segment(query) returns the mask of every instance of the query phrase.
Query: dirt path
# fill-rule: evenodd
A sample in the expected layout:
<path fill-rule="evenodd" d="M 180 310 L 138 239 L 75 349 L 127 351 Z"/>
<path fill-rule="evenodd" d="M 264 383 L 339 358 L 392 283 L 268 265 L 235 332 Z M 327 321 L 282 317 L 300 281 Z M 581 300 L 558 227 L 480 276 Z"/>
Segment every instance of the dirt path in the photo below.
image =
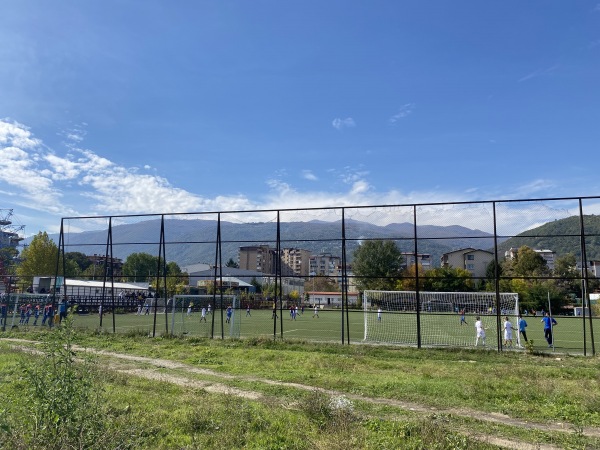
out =
<path fill-rule="evenodd" d="M 224 393 L 254 400 L 260 400 L 266 398 L 262 393 L 240 389 L 215 381 L 187 378 L 184 373 L 215 377 L 227 380 L 241 380 L 310 391 L 317 391 L 333 396 L 342 396 L 357 401 L 390 406 L 417 413 L 436 414 L 445 414 L 479 420 L 480 421 L 548 432 L 552 431 L 557 432 L 574 433 L 575 425 L 568 423 L 539 423 L 516 419 L 500 413 L 491 413 L 463 408 L 440 408 L 392 399 L 368 397 L 296 383 L 286 382 L 251 376 L 227 374 L 209 369 L 204 369 L 171 360 L 151 358 L 108 351 L 74 346 L 75 351 L 88 352 L 112 360 L 108 367 L 116 372 L 184 386 L 203 389 L 212 393 Z M 472 437 L 504 448 L 515 449 L 534 450 L 542 447 L 519 441 L 513 441 L 489 435 L 472 435 Z M 585 437 L 600 438 L 600 428 L 585 427 L 579 430 Z M 23 345 L 13 345 L 12 349 L 28 352 L 38 352 L 34 349 Z M 16 339 L 1 339 L 18 343 L 39 344 L 39 342 Z M 544 444 L 543 448 L 551 450 L 561 448 Z M 177 370 L 180 374 L 167 373 L 162 369 Z M 135 363 L 133 367 L 125 363 Z"/>

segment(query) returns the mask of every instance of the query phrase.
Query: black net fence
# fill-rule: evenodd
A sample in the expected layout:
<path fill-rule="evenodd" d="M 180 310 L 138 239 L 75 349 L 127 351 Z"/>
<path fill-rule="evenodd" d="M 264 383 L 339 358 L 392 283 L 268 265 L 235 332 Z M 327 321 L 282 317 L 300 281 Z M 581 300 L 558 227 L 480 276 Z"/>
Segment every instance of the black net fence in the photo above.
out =
<path fill-rule="evenodd" d="M 521 349 L 594 354 L 596 345 L 600 263 L 600 197 L 567 198 L 248 211 L 63 218 L 57 240 L 59 251 L 55 273 L 44 277 L 32 273 L 2 298 L 2 326 L 34 326 L 32 321 L 19 323 L 21 312 L 51 303 L 56 312 L 63 303 L 76 318 L 76 326 L 105 329 L 116 333 L 171 334 L 219 338 L 266 338 L 430 346 L 484 346 L 500 350 Z M 366 292 L 388 293 L 380 301 L 364 300 Z M 517 299 L 512 307 L 504 307 L 500 302 L 509 293 Z M 411 293 L 414 300 L 399 302 L 397 292 Z M 433 300 L 425 300 L 425 293 L 439 293 Z M 486 298 L 476 304 L 470 298 Z"/>

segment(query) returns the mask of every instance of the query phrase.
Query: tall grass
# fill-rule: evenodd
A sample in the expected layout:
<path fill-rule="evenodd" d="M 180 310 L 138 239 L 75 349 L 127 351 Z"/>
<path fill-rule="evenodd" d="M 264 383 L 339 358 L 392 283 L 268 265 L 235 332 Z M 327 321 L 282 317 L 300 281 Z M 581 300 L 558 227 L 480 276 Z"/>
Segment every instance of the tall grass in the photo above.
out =
<path fill-rule="evenodd" d="M 86 355 L 78 362 L 73 347 L 74 330 L 68 318 L 54 333 L 47 334 L 41 357 L 24 356 L 18 364 L 18 371 L 10 390 L 4 389 L 4 407 L 1 418 L 2 437 L 0 447 L 4 449 L 77 449 L 136 448 L 141 433 L 128 409 L 120 410 L 108 407 L 105 397 L 104 385 L 93 359 Z"/>
<path fill-rule="evenodd" d="M 69 321 L 55 331 L 32 334 L 13 332 L 3 336 L 45 339 L 42 355 L 19 355 L 5 351 L 9 345 L 0 339 L 0 377 L 3 399 L 0 408 L 0 449 L 110 448 L 171 449 L 400 449 L 484 449 L 493 447 L 473 435 L 491 433 L 489 424 L 442 413 L 422 415 L 394 406 L 396 400 L 410 400 L 431 408 L 468 408 L 482 412 L 502 413 L 535 421 L 565 421 L 574 429 L 572 434 L 534 433 L 496 426 L 493 431 L 542 446 L 547 442 L 574 448 L 592 448 L 600 442 L 583 435 L 584 426 L 600 425 L 600 390 L 596 359 L 462 350 L 423 350 L 383 347 L 349 346 L 254 338 L 247 340 L 213 340 L 198 338 L 149 338 L 137 332 L 129 336 L 74 331 Z M 101 357 L 94 359 L 74 350 L 74 344 L 149 357 L 149 362 L 127 362 Z M 138 368 L 190 379 L 189 386 L 146 379 L 117 371 Z M 226 390 L 218 394 L 198 386 L 195 381 L 205 386 L 217 383 L 262 394 L 258 400 L 237 397 Z M 211 369 L 213 373 L 171 371 L 152 357 L 182 362 L 193 368 Z M 357 395 L 385 401 L 376 404 L 360 400 Z M 287 382 L 313 387 L 299 390 Z M 282 382 L 275 385 L 262 380 Z"/>

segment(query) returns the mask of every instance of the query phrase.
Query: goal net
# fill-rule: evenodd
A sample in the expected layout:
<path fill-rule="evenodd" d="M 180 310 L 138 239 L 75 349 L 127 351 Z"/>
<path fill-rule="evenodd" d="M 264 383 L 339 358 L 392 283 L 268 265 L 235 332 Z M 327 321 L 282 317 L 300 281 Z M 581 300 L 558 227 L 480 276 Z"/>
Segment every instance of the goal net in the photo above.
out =
<path fill-rule="evenodd" d="M 499 330 L 497 323 L 496 292 L 421 292 L 419 294 L 419 303 L 421 344 L 427 346 L 474 346 L 476 337 L 475 324 L 478 315 L 486 331 L 486 342 L 488 346 L 495 346 Z M 417 328 L 417 293 L 413 291 L 364 291 L 363 296 L 364 322 L 364 342 L 417 345 L 418 341 Z M 517 344 L 518 334 L 517 318 L 519 309 L 517 293 L 499 293 L 499 308 L 503 324 L 505 315 L 513 325 L 513 342 Z"/>
<path fill-rule="evenodd" d="M 174 334 L 185 334 L 208 337 L 212 336 L 217 337 L 221 336 L 239 338 L 240 334 L 241 319 L 239 298 L 234 295 L 212 295 L 176 295 L 170 300 L 168 308 L 171 314 L 171 329 Z"/>

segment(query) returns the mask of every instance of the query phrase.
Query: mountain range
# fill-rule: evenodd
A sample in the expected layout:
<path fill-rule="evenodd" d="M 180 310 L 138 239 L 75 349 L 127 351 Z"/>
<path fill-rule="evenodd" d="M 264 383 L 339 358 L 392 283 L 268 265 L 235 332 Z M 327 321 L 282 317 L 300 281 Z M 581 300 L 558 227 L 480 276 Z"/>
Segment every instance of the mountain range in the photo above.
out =
<path fill-rule="evenodd" d="M 164 224 L 164 239 L 167 260 L 183 266 L 199 263 L 215 264 L 217 225 L 216 220 L 197 220 L 165 219 Z M 574 253 L 579 259 L 581 254 L 579 216 L 574 216 L 548 223 L 510 238 L 498 238 L 499 256 L 510 248 L 526 245 L 532 248 L 553 250 L 559 255 Z M 433 265 L 438 266 L 442 253 L 468 247 L 491 250 L 494 246 L 493 234 L 457 225 L 445 226 L 422 225 L 417 227 L 418 253 L 431 253 Z M 303 248 L 314 254 L 329 253 L 340 257 L 342 252 L 342 222 L 307 221 L 280 223 L 279 234 L 282 248 Z M 221 243 L 221 262 L 225 264 L 230 258 L 237 261 L 239 247 L 265 244 L 275 249 L 278 233 L 277 222 L 239 223 L 221 221 L 220 233 Z M 125 260 L 130 253 L 141 252 L 158 255 L 160 246 L 161 220 L 155 220 L 112 226 L 112 256 Z M 364 239 L 393 239 L 403 252 L 414 252 L 414 225 L 410 223 L 396 223 L 380 226 L 372 223 L 353 220 L 345 220 L 346 255 L 351 263 L 353 252 Z M 90 255 L 106 253 L 108 237 L 106 229 L 86 232 L 65 232 L 65 252 L 75 251 Z M 588 259 L 600 259 L 600 216 L 583 216 Z M 55 242 L 59 242 L 59 235 L 50 235 Z"/>
<path fill-rule="evenodd" d="M 217 232 L 217 220 L 197 220 L 165 219 L 164 224 L 164 237 L 167 260 L 183 266 L 199 263 L 215 263 Z M 341 257 L 342 249 L 342 222 L 311 221 L 307 222 L 286 222 L 280 224 L 279 234 L 282 248 L 303 248 L 314 254 L 328 253 Z M 493 235 L 457 225 L 447 226 L 436 226 L 426 225 L 417 227 L 418 253 L 431 253 L 434 265 L 438 265 L 442 253 L 466 247 L 493 248 Z M 277 222 L 241 223 L 221 222 L 220 232 L 222 259 L 223 264 L 230 259 L 237 261 L 239 247 L 265 244 L 275 249 L 277 238 Z M 112 256 L 125 260 L 130 253 L 141 252 L 158 255 L 160 245 L 161 221 L 157 219 L 112 227 Z M 345 220 L 346 256 L 351 261 L 353 252 L 364 239 L 394 239 L 401 251 L 414 252 L 414 226 L 410 223 L 395 223 L 384 226 L 353 220 Z M 108 231 L 64 232 L 65 252 L 81 252 L 88 255 L 106 253 L 108 237 Z M 59 243 L 59 234 L 49 236 L 54 242 Z"/>

